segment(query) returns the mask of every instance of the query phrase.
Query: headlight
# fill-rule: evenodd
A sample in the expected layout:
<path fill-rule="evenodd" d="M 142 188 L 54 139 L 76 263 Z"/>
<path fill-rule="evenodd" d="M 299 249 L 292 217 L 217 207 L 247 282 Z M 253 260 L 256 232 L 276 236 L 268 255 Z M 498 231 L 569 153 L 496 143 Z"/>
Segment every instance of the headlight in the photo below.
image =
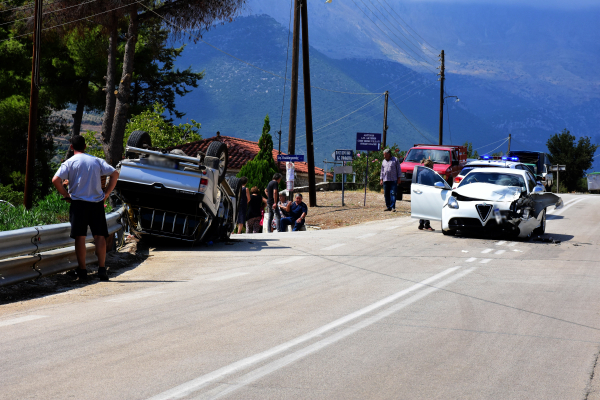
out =
<path fill-rule="evenodd" d="M 449 208 L 455 209 L 459 209 L 459 205 L 455 197 L 451 196 L 450 196 L 447 203 Z"/>

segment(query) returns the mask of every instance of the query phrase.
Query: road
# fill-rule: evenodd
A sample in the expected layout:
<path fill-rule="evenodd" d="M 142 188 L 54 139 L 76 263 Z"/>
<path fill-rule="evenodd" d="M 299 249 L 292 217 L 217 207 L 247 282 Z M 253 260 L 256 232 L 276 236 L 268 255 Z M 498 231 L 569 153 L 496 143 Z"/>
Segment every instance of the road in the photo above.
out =
<path fill-rule="evenodd" d="M 10 399 L 332 399 L 600 399 L 598 354 L 600 342 L 600 262 L 600 196 L 564 195 L 565 207 L 548 214 L 547 236 L 562 243 L 520 242 L 442 236 L 441 232 L 418 231 L 416 221 L 404 217 L 334 230 L 280 234 L 239 235 L 235 244 L 196 248 L 156 248 L 146 262 L 112 279 L 56 295 L 0 307 L 1 399 Z"/>

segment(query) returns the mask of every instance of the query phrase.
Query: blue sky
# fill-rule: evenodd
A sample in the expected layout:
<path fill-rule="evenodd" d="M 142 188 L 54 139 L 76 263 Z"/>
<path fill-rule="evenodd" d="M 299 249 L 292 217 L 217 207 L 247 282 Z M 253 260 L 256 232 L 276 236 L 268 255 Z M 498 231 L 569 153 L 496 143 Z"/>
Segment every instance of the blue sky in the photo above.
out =
<path fill-rule="evenodd" d="M 600 0 L 408 0 L 408 2 L 418 3 L 427 3 L 436 2 L 448 4 L 457 4 L 459 3 L 466 4 L 470 3 L 475 4 L 489 4 L 516 5 L 540 8 L 548 8 L 577 9 L 595 7 L 600 7 Z M 397 4 L 407 2 L 406 0 L 387 0 L 389 4 Z"/>

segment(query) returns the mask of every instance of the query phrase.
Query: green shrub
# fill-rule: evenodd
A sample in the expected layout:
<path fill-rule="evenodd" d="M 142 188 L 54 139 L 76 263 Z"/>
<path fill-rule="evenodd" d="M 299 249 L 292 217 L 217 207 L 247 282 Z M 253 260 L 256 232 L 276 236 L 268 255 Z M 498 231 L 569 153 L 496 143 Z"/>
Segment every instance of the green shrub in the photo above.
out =
<path fill-rule="evenodd" d="M 24 196 L 23 192 L 16 191 L 12 189 L 12 185 L 7 185 L 5 186 L 0 184 L 0 200 L 2 200 L 12 204 L 13 205 L 19 205 L 23 203 L 23 196 Z"/>
<path fill-rule="evenodd" d="M 381 167 L 383 158 L 383 148 L 382 150 L 369 152 L 368 159 L 369 164 L 368 169 L 368 188 L 371 190 L 378 191 L 382 188 L 379 184 L 380 180 Z M 356 175 L 356 183 L 364 183 L 366 166 L 367 164 L 367 154 L 364 152 L 356 152 L 353 160 L 351 164 Z M 399 159 L 400 158 L 404 157 L 405 152 L 399 149 L 398 145 L 395 144 L 389 148 L 393 156 Z"/>

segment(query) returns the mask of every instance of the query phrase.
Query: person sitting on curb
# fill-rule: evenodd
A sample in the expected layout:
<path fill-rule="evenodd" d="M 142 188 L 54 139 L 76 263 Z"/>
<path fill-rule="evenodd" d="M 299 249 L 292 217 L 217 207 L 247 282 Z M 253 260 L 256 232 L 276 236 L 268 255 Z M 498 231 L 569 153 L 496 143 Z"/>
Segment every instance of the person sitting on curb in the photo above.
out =
<path fill-rule="evenodd" d="M 289 216 L 281 219 L 280 224 L 280 230 L 286 233 L 288 225 L 294 224 L 293 231 L 298 231 L 305 223 L 305 218 L 307 214 L 308 209 L 306 204 L 302 200 L 302 195 L 299 193 L 294 196 L 295 202 L 289 202 L 285 209 Z"/>
<path fill-rule="evenodd" d="M 287 197 L 285 193 L 280 193 L 279 196 L 279 200 L 277 203 L 277 207 L 279 212 L 275 214 L 276 228 L 280 233 L 281 231 L 281 224 L 280 226 L 281 218 L 289 217 L 289 214 L 285 211 L 290 201 L 287 200 Z"/>
<path fill-rule="evenodd" d="M 418 229 L 420 230 L 435 231 L 435 229 L 430 226 L 430 220 L 419 219 L 419 225 Z M 417 176 L 417 182 L 425 184 L 433 184 L 433 182 L 426 183 L 424 180 L 430 180 L 430 175 L 426 173 L 426 171 L 421 170 Z M 421 164 L 425 167 L 432 169 L 434 168 L 434 162 L 430 159 L 426 160 L 421 160 Z"/>
<path fill-rule="evenodd" d="M 75 240 L 75 250 L 78 267 L 76 274 L 81 282 L 87 281 L 86 256 L 86 245 L 85 241 L 89 227 L 93 236 L 98 260 L 98 278 L 103 281 L 109 280 L 105 265 L 106 253 L 106 239 L 109 235 L 106 220 L 104 203 L 115 187 L 120 174 L 104 160 L 84 153 L 87 145 L 83 136 L 77 135 L 72 137 L 70 147 L 75 152 L 73 156 L 61 164 L 52 181 L 57 190 L 70 205 L 69 216 L 71 227 L 70 237 Z M 101 178 L 105 175 L 110 175 L 110 180 L 107 187 L 102 191 Z M 65 180 L 69 180 L 69 188 L 68 193 L 63 184 Z"/>

